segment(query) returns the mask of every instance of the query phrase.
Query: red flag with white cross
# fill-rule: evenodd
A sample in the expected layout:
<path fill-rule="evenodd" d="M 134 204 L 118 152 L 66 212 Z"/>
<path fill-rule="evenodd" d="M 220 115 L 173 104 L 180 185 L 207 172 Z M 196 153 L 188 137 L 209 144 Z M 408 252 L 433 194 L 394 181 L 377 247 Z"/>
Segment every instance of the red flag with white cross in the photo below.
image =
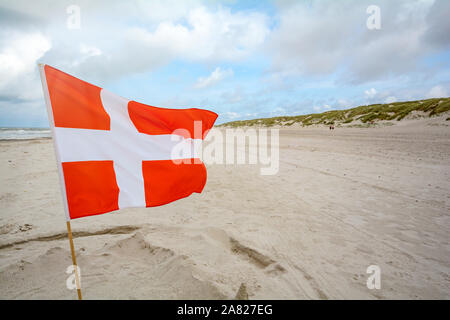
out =
<path fill-rule="evenodd" d="M 101 88 L 81 80 L 47 65 L 41 65 L 40 70 L 47 107 L 54 140 L 67 220 L 104 213 L 128 207 L 149 207 L 163 205 L 202 191 L 206 182 L 206 169 L 194 147 L 195 143 L 201 141 L 212 127 L 217 117 L 217 113 L 200 109 L 173 109 L 159 108 L 128 100 Z"/>

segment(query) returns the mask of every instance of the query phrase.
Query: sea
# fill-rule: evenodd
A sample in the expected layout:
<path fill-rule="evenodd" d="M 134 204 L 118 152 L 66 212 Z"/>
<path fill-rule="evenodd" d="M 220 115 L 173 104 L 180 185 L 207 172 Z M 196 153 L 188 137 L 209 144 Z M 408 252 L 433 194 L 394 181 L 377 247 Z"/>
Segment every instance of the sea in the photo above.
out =
<path fill-rule="evenodd" d="M 49 128 L 10 128 L 0 127 L 0 140 L 17 140 L 32 139 L 47 138 L 51 137 L 51 132 Z"/>

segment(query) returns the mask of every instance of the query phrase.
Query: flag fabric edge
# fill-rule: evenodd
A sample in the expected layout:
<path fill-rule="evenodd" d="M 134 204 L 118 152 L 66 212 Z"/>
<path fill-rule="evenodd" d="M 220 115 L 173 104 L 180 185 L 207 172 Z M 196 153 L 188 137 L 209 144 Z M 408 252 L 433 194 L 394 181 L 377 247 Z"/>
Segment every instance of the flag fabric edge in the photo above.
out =
<path fill-rule="evenodd" d="M 45 71 L 45 64 L 38 64 L 43 91 L 44 98 L 46 106 L 50 129 L 52 135 L 53 143 L 53 147 L 55 154 L 57 164 L 57 168 L 60 185 L 60 191 L 61 191 L 66 220 L 67 221 L 71 220 L 69 211 L 68 206 L 64 175 L 63 176 L 62 164 L 59 152 L 56 146 L 56 138 L 52 107 L 51 104 L 49 91 L 46 78 Z"/>

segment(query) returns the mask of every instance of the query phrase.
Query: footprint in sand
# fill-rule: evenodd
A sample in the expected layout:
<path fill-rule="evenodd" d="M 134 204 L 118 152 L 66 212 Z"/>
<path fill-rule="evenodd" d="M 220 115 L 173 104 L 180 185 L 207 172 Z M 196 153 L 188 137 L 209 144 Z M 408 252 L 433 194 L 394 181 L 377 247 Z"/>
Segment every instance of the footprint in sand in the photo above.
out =
<path fill-rule="evenodd" d="M 28 231 L 34 228 L 33 227 L 31 224 L 23 224 L 25 225 L 20 225 L 19 227 L 19 231 L 24 232 Z"/>

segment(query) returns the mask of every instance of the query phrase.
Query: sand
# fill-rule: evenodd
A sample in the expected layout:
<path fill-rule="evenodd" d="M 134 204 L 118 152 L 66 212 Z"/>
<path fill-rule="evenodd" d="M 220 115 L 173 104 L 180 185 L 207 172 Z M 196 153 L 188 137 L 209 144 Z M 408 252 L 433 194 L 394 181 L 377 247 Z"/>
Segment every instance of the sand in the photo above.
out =
<path fill-rule="evenodd" d="M 303 128 L 291 127 L 280 131 L 280 169 L 276 176 L 261 176 L 257 165 L 208 165 L 208 181 L 203 193 L 157 208 L 128 209 L 72 221 L 75 245 L 82 276 L 82 291 L 85 299 L 232 299 L 236 297 L 256 299 L 450 299 L 450 122 L 441 119 L 401 121 L 399 125 L 370 128 Z M 76 299 L 76 292 L 66 289 L 67 270 L 71 260 L 52 144 L 50 139 L 0 142 L 0 299 Z M 381 271 L 381 289 L 368 289 L 366 268 L 377 264 Z"/>

